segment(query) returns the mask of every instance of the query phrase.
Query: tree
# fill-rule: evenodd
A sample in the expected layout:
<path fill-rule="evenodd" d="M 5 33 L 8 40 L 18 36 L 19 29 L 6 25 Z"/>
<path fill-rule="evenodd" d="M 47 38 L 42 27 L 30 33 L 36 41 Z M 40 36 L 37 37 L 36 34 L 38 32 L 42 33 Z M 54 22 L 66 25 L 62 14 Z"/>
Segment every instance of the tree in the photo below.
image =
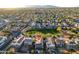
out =
<path fill-rule="evenodd" d="M 57 30 L 58 31 L 60 32 L 62 29 L 61 27 L 58 27 Z"/>

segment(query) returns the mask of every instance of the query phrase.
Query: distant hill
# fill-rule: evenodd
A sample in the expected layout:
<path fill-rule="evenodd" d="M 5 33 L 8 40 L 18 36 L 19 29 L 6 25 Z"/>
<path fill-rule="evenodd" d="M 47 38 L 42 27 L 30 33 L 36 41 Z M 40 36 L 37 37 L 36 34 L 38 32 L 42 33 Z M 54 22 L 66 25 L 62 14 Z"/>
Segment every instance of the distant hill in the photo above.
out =
<path fill-rule="evenodd" d="M 29 8 L 56 8 L 58 6 L 46 5 L 29 5 L 25 7 Z"/>

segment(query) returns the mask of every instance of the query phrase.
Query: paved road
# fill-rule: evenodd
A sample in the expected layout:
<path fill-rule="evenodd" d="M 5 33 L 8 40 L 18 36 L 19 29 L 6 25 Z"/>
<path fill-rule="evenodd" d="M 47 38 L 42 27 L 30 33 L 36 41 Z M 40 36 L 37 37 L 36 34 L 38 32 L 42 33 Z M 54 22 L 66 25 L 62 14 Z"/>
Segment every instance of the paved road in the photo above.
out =
<path fill-rule="evenodd" d="M 26 26 L 23 27 L 20 29 L 20 32 L 26 31 L 25 30 L 27 30 L 30 28 L 29 25 L 32 22 L 32 20 L 30 20 L 26 23 Z M 12 40 L 7 44 L 7 46 L 3 49 L 3 51 L 7 51 L 10 48 L 11 44 L 13 42 L 14 38 L 10 38 Z M 20 33 L 21 34 L 21 33 Z M 11 35 L 12 36 L 12 35 Z"/>
<path fill-rule="evenodd" d="M 12 42 L 14 39 L 15 38 L 12 38 L 11 34 L 9 37 L 10 41 L 6 44 L 8 45 L 3 49 L 3 51 L 7 51 L 7 50 L 10 46 Z"/>

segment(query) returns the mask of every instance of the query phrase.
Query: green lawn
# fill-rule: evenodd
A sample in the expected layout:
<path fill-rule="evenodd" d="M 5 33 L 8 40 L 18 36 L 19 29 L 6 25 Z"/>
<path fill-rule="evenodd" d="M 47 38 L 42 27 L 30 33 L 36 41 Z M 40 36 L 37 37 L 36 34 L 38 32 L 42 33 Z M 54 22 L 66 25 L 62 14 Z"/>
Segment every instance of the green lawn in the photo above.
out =
<path fill-rule="evenodd" d="M 33 35 L 38 33 L 39 34 L 40 34 L 45 37 L 47 36 L 51 36 L 59 34 L 59 32 L 55 29 L 32 29 L 27 31 L 23 34 L 28 35 Z"/>

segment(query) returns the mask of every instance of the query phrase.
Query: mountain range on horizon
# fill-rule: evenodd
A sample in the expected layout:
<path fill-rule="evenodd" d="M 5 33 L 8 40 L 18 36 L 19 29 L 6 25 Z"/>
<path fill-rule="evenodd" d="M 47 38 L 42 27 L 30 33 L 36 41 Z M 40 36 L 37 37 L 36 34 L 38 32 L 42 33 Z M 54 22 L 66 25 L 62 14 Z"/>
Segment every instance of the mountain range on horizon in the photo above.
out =
<path fill-rule="evenodd" d="M 64 8 L 59 6 L 49 5 L 27 5 L 26 8 L 59 8 L 57 7 L 62 8 Z M 63 7 L 65 8 L 75 8 L 73 7 Z"/>
<path fill-rule="evenodd" d="M 28 5 L 25 7 L 30 8 L 55 8 L 59 6 L 46 5 Z"/>

